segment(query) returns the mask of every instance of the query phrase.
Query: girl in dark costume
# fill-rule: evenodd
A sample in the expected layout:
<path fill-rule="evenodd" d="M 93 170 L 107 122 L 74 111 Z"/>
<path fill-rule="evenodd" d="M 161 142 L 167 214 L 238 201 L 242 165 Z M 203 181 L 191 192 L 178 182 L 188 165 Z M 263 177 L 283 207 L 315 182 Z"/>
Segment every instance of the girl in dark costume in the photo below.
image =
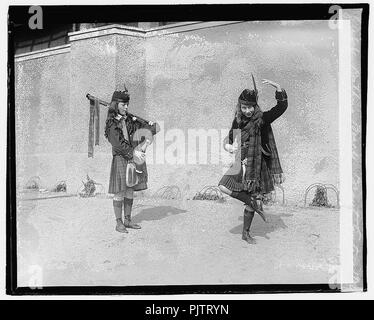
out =
<path fill-rule="evenodd" d="M 139 147 L 146 139 L 149 144 L 152 140 L 152 136 L 159 131 L 159 126 L 155 123 L 150 122 L 146 124 L 137 120 L 135 117 L 131 118 L 127 116 L 127 111 L 130 97 L 127 90 L 123 91 L 114 91 L 111 102 L 109 106 L 105 130 L 105 136 L 111 144 L 113 157 L 111 167 L 109 187 L 108 193 L 114 194 L 113 201 L 113 206 L 116 219 L 116 231 L 124 233 L 128 232 L 126 228 L 140 229 L 141 227 L 131 221 L 131 213 L 133 202 L 133 192 L 147 189 L 147 183 L 148 177 L 145 159 L 145 154 Z M 127 170 L 127 166 L 129 162 L 143 163 L 137 166 L 137 172 L 138 184 L 129 186 L 129 178 Z M 124 210 L 124 218 L 122 221 L 122 207 Z"/>
<path fill-rule="evenodd" d="M 262 205 L 258 205 L 263 200 L 264 196 L 274 190 L 274 184 L 283 184 L 284 178 L 278 155 L 277 149 L 271 126 L 271 123 L 283 114 L 287 108 L 288 104 L 286 91 L 280 87 L 280 85 L 272 81 L 264 79 L 262 83 L 276 88 L 275 97 L 277 101 L 277 105 L 270 110 L 263 112 L 258 105 L 258 94 L 253 76 L 254 90 L 245 89 L 239 97 L 236 109 L 236 113 L 228 136 L 225 140 L 224 145 L 225 150 L 231 153 L 236 153 L 235 162 L 221 179 L 219 183 L 219 187 L 221 191 L 245 203 L 244 217 L 242 239 L 251 244 L 255 243 L 249 232 L 250 228 L 255 212 L 259 213 L 265 222 L 266 219 L 262 211 Z M 239 141 L 240 150 L 236 150 L 233 143 L 236 137 Z"/>

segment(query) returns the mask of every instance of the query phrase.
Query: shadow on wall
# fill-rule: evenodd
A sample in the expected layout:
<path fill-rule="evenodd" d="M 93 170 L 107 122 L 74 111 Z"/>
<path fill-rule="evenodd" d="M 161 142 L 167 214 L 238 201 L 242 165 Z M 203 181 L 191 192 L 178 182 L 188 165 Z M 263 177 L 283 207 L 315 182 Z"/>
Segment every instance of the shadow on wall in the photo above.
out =
<path fill-rule="evenodd" d="M 278 229 L 286 229 L 287 226 L 280 217 L 288 217 L 293 216 L 289 214 L 281 215 L 275 215 L 267 213 L 266 218 L 268 219 L 268 223 L 264 223 L 258 215 L 259 214 L 255 214 L 251 228 L 251 235 L 256 236 L 263 237 L 267 239 L 271 239 L 268 234 L 277 230 Z M 241 234 L 243 226 L 240 224 L 230 230 L 230 233 L 237 234 Z M 239 220 L 243 221 L 243 217 L 240 217 Z"/>
<path fill-rule="evenodd" d="M 134 216 L 133 221 L 133 222 L 138 223 L 142 222 L 143 221 L 149 221 L 160 220 L 169 216 L 173 215 L 187 212 L 188 211 L 184 210 L 170 206 L 156 206 L 158 207 L 153 207 L 141 210 L 139 213 Z"/>

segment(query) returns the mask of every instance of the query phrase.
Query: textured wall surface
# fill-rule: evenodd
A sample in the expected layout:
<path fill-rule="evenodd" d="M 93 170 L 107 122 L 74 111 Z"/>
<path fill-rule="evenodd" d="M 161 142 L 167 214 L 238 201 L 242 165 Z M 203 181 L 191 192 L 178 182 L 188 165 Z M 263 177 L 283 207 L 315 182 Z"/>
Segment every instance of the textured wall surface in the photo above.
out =
<path fill-rule="evenodd" d="M 104 136 L 104 130 L 107 111 L 106 107 L 101 107 L 100 120 L 100 144 L 94 148 L 94 158 L 88 158 L 87 154 L 89 111 L 89 102 L 85 96 L 87 92 L 106 101 L 110 101 L 114 89 L 123 89 L 123 79 L 127 78 L 126 84 L 131 92 L 131 96 L 141 96 L 143 89 L 144 62 L 145 57 L 141 39 L 121 36 L 115 34 L 73 42 L 71 50 L 72 71 L 71 76 L 71 99 L 74 110 L 70 125 L 71 129 L 71 156 L 68 160 L 69 172 L 68 178 L 71 185 L 77 188 L 88 174 L 96 181 L 105 185 L 105 190 L 107 190 L 111 159 L 111 147 Z M 138 103 L 143 105 L 140 98 Z"/>
<path fill-rule="evenodd" d="M 89 101 L 86 97 L 87 92 L 109 102 L 115 88 L 123 89 L 123 81 L 126 77 L 126 84 L 134 96 L 141 96 L 144 91 L 144 68 L 145 60 L 143 39 L 119 36 L 115 34 L 72 42 L 70 53 L 25 61 L 16 63 L 17 167 L 18 188 L 22 188 L 31 176 L 40 176 L 43 187 L 52 188 L 58 181 L 66 180 L 69 192 L 76 192 L 88 174 L 107 188 L 111 159 L 111 148 L 104 136 L 105 119 L 107 114 L 105 106 L 100 108 L 100 146 L 95 146 L 93 159 L 87 157 L 88 145 Z M 144 106 L 140 97 L 134 104 Z"/>
<path fill-rule="evenodd" d="M 308 185 L 317 182 L 338 184 L 338 105 L 337 34 L 328 28 L 327 22 L 248 22 L 148 39 L 146 47 L 147 63 L 147 101 L 150 117 L 164 120 L 166 130 L 172 128 L 182 128 L 186 136 L 189 128 L 220 129 L 229 129 L 234 115 L 234 110 L 238 96 L 243 89 L 252 86 L 250 76 L 251 71 L 255 75 L 259 89 L 259 104 L 266 111 L 275 105 L 274 89 L 260 84 L 260 80 L 264 78 L 279 82 L 286 90 L 289 97 L 289 107 L 285 114 L 272 124 L 287 181 L 284 185 L 287 199 L 291 202 L 301 201 L 303 192 Z M 223 166 L 205 165 L 186 166 L 188 167 L 160 166 L 151 174 L 157 184 L 164 180 L 184 186 L 188 184 L 193 192 L 208 184 L 216 185 L 220 178 Z"/>
<path fill-rule="evenodd" d="M 17 168 L 18 186 L 22 187 L 29 177 L 39 175 L 48 187 L 59 180 L 65 180 L 74 192 L 87 173 L 107 188 L 112 150 L 103 137 L 106 112 L 102 107 L 100 146 L 95 147 L 94 158 L 87 158 L 89 104 L 85 96 L 87 92 L 109 101 L 114 88 L 121 88 L 124 80 L 131 94 L 130 111 L 163 124 L 163 131 L 158 134 L 153 146 L 154 150 L 167 150 L 169 160 L 175 157 L 180 163 L 161 162 L 159 155 L 149 152 L 150 193 L 165 185 L 177 184 L 188 198 L 205 185 L 216 185 L 222 174 L 222 163 L 206 164 L 188 164 L 188 158 L 194 156 L 194 150 L 185 146 L 186 153 L 177 152 L 176 137 L 188 142 L 188 129 L 218 130 L 220 140 L 224 137 L 221 130 L 228 130 L 233 119 L 237 97 L 244 88 L 251 86 L 250 72 L 256 76 L 260 96 L 259 104 L 265 111 L 275 105 L 274 89 L 260 84 L 262 77 L 278 82 L 286 89 L 289 97 L 289 110 L 272 125 L 287 180 L 284 185 L 289 203 L 302 201 L 303 192 L 307 186 L 315 182 L 338 184 L 338 81 L 337 32 L 328 28 L 327 22 L 249 22 L 215 27 L 144 39 L 115 34 L 71 42 L 71 53 L 16 63 Z M 221 160 L 224 156 L 221 150 L 215 150 Z"/>
<path fill-rule="evenodd" d="M 47 185 L 55 183 L 57 177 L 64 177 L 66 173 L 65 161 L 70 157 L 70 149 L 68 144 L 70 132 L 69 124 L 70 112 L 70 54 L 60 54 L 21 62 L 15 64 L 15 88 L 16 142 L 17 186 L 23 186 L 31 176 L 41 176 Z"/>

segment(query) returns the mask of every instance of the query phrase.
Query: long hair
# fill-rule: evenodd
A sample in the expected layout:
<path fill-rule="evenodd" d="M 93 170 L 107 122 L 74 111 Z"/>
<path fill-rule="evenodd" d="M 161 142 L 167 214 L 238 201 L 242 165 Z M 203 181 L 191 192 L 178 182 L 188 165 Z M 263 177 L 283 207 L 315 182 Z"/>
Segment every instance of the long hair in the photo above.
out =
<path fill-rule="evenodd" d="M 109 133 L 109 129 L 110 127 L 113 123 L 114 119 L 118 114 L 118 101 L 111 101 L 111 102 L 108 107 L 108 111 L 107 116 L 105 128 L 105 136 L 108 140 Z"/>
<path fill-rule="evenodd" d="M 255 108 L 254 112 L 251 118 L 252 121 L 254 121 L 256 127 L 260 127 L 263 123 L 262 117 L 263 113 L 262 110 L 258 104 L 256 104 L 254 108 Z M 235 111 L 235 118 L 238 124 L 240 125 L 245 117 L 242 112 L 241 109 L 241 104 L 238 100 Z"/>

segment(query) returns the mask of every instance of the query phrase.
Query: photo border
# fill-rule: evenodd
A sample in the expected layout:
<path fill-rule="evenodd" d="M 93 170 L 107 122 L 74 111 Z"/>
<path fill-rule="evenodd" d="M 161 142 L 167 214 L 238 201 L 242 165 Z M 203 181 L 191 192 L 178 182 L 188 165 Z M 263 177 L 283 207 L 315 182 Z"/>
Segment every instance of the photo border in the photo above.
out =
<path fill-rule="evenodd" d="M 294 20 L 328 20 L 332 17 L 328 10 L 333 4 L 345 9 L 362 9 L 361 26 L 361 145 L 362 171 L 362 205 L 363 241 L 362 245 L 363 291 L 367 291 L 367 245 L 366 222 L 366 149 L 367 103 L 368 59 L 368 28 L 369 4 L 321 3 L 318 4 L 249 4 L 165 5 L 150 5 L 56 6 L 42 6 L 44 15 L 43 22 L 47 26 L 51 24 L 82 22 L 80 17 L 85 17 L 85 22 L 123 21 L 123 10 L 126 9 L 126 21 L 202 21 L 243 20 L 247 21 Z M 81 286 L 46 287 L 33 289 L 26 287 L 17 287 L 17 234 L 16 197 L 15 138 L 15 87 L 14 66 L 13 27 L 15 23 L 27 21 L 29 17 L 28 10 L 29 6 L 9 6 L 8 35 L 8 89 L 7 171 L 6 184 L 7 188 L 6 241 L 6 293 L 10 295 L 90 295 L 133 294 L 137 295 L 200 294 L 223 294 L 278 293 L 341 292 L 341 287 L 332 288 L 330 284 L 309 284 L 293 285 L 289 284 L 275 285 L 197 285 L 123 286 L 114 287 L 108 286 L 95 287 Z"/>

